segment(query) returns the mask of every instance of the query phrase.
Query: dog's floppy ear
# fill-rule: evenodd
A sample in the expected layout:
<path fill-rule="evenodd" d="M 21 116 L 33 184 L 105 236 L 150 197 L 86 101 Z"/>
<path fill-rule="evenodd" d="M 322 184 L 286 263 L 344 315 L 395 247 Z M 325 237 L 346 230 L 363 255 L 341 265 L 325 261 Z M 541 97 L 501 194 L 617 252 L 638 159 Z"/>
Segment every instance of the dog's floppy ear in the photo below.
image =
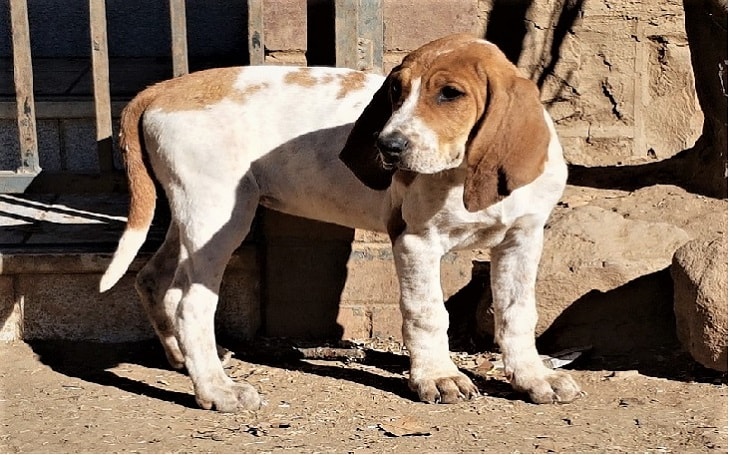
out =
<path fill-rule="evenodd" d="M 487 85 L 486 106 L 483 114 L 472 133 L 472 138 L 467 147 L 467 175 L 464 187 L 464 206 L 471 212 L 482 210 L 509 195 L 512 191 L 533 181 L 542 173 L 547 156 L 550 134 L 545 121 L 537 87 L 533 82 L 510 71 L 498 71 L 493 69 L 487 73 Z"/>
<path fill-rule="evenodd" d="M 385 125 L 392 113 L 389 91 L 390 82 L 389 77 L 377 91 L 368 105 L 355 123 L 339 156 L 346 166 L 367 186 L 376 190 L 383 190 L 389 187 L 391 183 L 391 177 L 396 169 L 384 169 L 375 143 L 377 135 Z"/>

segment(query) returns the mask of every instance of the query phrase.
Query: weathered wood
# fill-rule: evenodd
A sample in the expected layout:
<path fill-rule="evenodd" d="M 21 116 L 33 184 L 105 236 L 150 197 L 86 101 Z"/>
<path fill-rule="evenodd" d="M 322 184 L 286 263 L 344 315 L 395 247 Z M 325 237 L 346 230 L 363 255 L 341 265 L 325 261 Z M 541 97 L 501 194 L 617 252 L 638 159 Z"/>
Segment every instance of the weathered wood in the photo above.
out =
<path fill-rule="evenodd" d="M 21 163 L 17 173 L 38 173 L 40 169 L 38 151 L 35 111 L 35 104 L 33 90 L 33 77 L 27 4 L 25 0 L 10 0 L 14 74 L 14 80 L 16 95 L 17 123 L 18 125 Z"/>
<path fill-rule="evenodd" d="M 169 0 L 171 31 L 172 57 L 173 65 L 173 76 L 177 77 L 188 73 L 189 69 L 188 62 L 187 35 L 186 26 L 186 17 L 185 0 Z"/>
<path fill-rule="evenodd" d="M 100 172 L 113 170 L 111 105 L 109 81 L 109 67 L 106 14 L 105 0 L 89 0 L 90 36 L 91 41 L 92 75 L 95 107 L 96 135 Z"/>
<path fill-rule="evenodd" d="M 262 65 L 265 61 L 264 28 L 264 13 L 263 0 L 247 0 L 248 18 L 248 40 L 249 62 L 252 65 Z"/>
<path fill-rule="evenodd" d="M 383 72 L 383 27 L 382 0 L 335 0 L 336 66 L 374 72 Z"/>
<path fill-rule="evenodd" d="M 335 0 L 335 59 L 337 67 L 342 67 L 357 68 L 358 14 L 358 0 Z"/>

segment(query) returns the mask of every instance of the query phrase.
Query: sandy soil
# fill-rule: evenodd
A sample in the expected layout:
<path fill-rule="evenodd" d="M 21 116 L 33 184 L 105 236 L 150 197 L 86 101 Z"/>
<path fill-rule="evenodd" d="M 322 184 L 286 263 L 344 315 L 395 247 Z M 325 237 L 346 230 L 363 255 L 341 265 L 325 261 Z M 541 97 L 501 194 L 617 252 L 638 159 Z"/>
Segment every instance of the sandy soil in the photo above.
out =
<path fill-rule="evenodd" d="M 464 452 L 535 453 L 564 452 L 727 453 L 727 377 L 698 367 L 677 351 L 642 353 L 642 358 L 596 358 L 588 352 L 568 366 L 589 395 L 569 405 L 532 405 L 511 390 L 498 369 L 488 367 L 499 356 L 455 354 L 456 362 L 476 380 L 483 395 L 472 401 L 451 405 L 432 405 L 415 402 L 404 381 L 407 361 L 396 342 L 366 344 L 366 357 L 355 361 L 298 359 L 290 344 L 280 340 L 269 349 L 260 342 L 253 348 L 240 347 L 227 370 L 232 377 L 248 381 L 264 394 L 268 405 L 256 412 L 227 414 L 197 409 L 188 377 L 166 367 L 161 349 L 155 342 L 118 345 L 59 342 L 10 343 L 0 345 L 0 452 L 224 452 L 449 453 Z M 601 364 L 611 364 L 614 370 L 602 370 Z"/>

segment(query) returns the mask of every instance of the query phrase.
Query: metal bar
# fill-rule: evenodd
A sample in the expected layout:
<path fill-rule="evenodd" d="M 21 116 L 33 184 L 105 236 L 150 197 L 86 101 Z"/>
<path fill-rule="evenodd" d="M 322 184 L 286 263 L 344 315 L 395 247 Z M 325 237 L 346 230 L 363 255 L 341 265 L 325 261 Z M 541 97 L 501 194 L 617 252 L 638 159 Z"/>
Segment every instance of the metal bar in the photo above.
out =
<path fill-rule="evenodd" d="M 187 35 L 186 26 L 186 17 L 185 0 L 169 0 L 171 31 L 172 57 L 173 63 L 173 76 L 177 77 L 188 73 L 189 69 L 188 62 Z"/>
<path fill-rule="evenodd" d="M 33 77 L 27 4 L 26 0 L 10 0 L 14 74 L 14 80 L 16 95 L 17 123 L 19 132 L 20 156 L 20 166 L 16 172 L 20 173 L 29 173 L 36 174 L 40 172 L 35 111 L 35 104 L 33 90 Z M 7 177 L 7 173 L 3 173 L 3 178 Z"/>
<path fill-rule="evenodd" d="M 248 41 L 249 61 L 250 65 L 259 65 L 264 64 L 265 60 L 264 31 L 264 13 L 263 0 L 247 0 L 248 18 Z"/>
<path fill-rule="evenodd" d="M 89 0 L 90 33 L 91 43 L 94 100 L 95 104 L 96 134 L 100 171 L 105 172 L 113 169 L 111 107 L 109 81 L 109 66 L 107 36 L 106 11 L 105 0 Z"/>
<path fill-rule="evenodd" d="M 382 72 L 383 66 L 383 30 L 382 0 L 335 0 L 336 67 L 348 67 L 365 71 Z"/>

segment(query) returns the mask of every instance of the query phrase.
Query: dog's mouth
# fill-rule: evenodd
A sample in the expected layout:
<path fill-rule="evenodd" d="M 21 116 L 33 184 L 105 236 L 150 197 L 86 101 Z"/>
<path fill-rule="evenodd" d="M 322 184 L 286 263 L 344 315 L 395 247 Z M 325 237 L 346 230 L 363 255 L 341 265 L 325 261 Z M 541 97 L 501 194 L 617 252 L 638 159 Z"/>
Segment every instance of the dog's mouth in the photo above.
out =
<path fill-rule="evenodd" d="M 388 171 L 396 169 L 398 167 L 399 161 L 397 157 L 390 157 L 383 153 L 382 151 L 378 150 L 377 157 L 379 164 L 383 169 Z"/>
<path fill-rule="evenodd" d="M 397 168 L 397 163 L 398 162 L 386 160 L 381 153 L 379 156 L 380 166 L 384 169 L 389 171 Z"/>

